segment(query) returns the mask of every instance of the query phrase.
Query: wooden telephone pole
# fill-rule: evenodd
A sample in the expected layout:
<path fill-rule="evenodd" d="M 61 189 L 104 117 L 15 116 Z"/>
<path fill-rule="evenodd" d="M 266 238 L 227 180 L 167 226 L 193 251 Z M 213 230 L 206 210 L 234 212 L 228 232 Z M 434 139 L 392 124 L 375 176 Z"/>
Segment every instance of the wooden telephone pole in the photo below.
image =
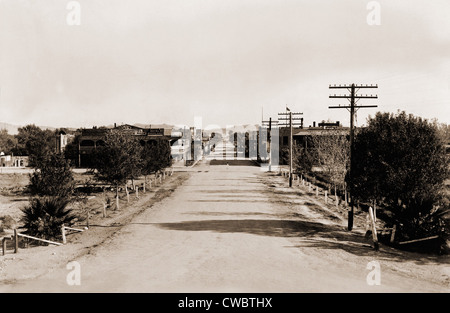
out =
<path fill-rule="evenodd" d="M 278 121 L 272 121 L 272 118 L 269 118 L 269 121 L 266 121 L 262 120 L 262 126 L 268 127 L 268 132 L 267 136 L 268 146 L 269 162 L 268 171 L 271 172 L 272 160 L 272 153 L 271 148 L 272 150 L 271 143 L 271 137 L 272 123 L 277 124 L 278 124 Z"/>
<path fill-rule="evenodd" d="M 357 109 L 362 108 L 373 108 L 378 106 L 376 105 L 357 105 L 358 99 L 378 99 L 377 95 L 360 95 L 356 94 L 360 89 L 377 88 L 379 87 L 376 85 L 358 85 L 353 84 L 349 85 L 330 85 L 329 88 L 332 89 L 347 89 L 350 93 L 350 95 L 330 95 L 329 98 L 340 98 L 347 99 L 350 103 L 349 105 L 329 106 L 330 109 L 340 109 L 344 108 L 350 111 L 350 151 L 349 160 L 350 158 L 348 173 L 350 189 L 352 185 L 352 170 L 353 158 L 352 156 L 354 152 L 353 150 L 354 132 L 354 120 Z M 350 191 L 350 209 L 348 213 L 348 230 L 352 230 L 353 226 L 354 204 L 351 189 Z"/>
<path fill-rule="evenodd" d="M 278 115 L 285 116 L 290 116 L 288 117 L 279 118 L 277 119 L 286 121 L 286 125 L 285 123 L 284 126 L 287 126 L 287 121 L 289 121 L 289 128 L 290 132 L 289 139 L 289 187 L 292 187 L 293 175 L 293 126 L 296 125 L 301 125 L 302 128 L 303 126 L 303 118 L 297 118 L 292 116 L 295 115 L 301 115 L 304 113 L 295 113 L 291 112 L 286 106 L 286 110 L 289 112 L 283 113 L 278 113 Z M 298 123 L 293 122 L 293 120 L 299 120 L 302 122 Z"/>

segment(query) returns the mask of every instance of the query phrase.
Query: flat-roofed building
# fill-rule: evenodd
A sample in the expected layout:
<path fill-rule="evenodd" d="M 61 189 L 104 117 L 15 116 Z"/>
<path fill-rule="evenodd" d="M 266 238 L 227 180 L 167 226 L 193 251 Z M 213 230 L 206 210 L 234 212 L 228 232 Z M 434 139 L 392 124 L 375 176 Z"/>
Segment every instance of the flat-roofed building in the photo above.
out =
<path fill-rule="evenodd" d="M 141 145 L 143 146 L 152 144 L 158 140 L 168 140 L 171 145 L 181 137 L 177 134 L 172 134 L 172 128 L 149 128 L 139 127 L 134 125 L 124 124 L 112 128 L 102 127 L 95 127 L 88 129 L 80 129 L 80 136 L 78 142 L 78 166 L 81 167 L 88 166 L 90 162 L 89 158 L 92 153 L 97 147 L 104 146 L 107 133 L 113 129 L 115 129 L 136 137 Z"/>

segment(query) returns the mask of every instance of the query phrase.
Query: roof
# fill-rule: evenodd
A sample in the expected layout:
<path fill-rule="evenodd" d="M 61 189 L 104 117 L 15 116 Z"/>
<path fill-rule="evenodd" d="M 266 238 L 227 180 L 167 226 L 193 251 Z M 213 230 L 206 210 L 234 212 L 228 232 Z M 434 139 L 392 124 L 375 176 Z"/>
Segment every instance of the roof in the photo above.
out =
<path fill-rule="evenodd" d="M 331 128 L 313 127 L 309 127 L 311 128 L 293 128 L 293 136 L 300 136 L 321 135 L 326 135 L 331 133 L 329 132 L 337 132 L 343 134 L 347 134 L 351 128 L 347 127 Z M 281 135 L 288 135 L 289 133 L 289 128 L 287 127 L 282 127 L 279 131 L 280 136 Z"/>

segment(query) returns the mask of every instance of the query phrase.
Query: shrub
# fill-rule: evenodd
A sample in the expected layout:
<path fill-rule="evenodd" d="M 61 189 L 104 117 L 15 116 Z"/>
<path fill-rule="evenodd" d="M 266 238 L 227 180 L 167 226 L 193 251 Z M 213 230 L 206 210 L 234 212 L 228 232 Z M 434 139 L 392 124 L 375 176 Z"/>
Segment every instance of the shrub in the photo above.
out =
<path fill-rule="evenodd" d="M 58 239 L 61 235 L 61 228 L 62 224 L 71 224 L 71 221 L 74 217 L 72 210 L 67 208 L 69 201 L 68 199 L 55 197 L 39 197 L 31 199 L 29 205 L 22 209 L 23 215 L 20 221 L 23 223 L 23 227 L 27 229 L 26 233 L 30 235 L 49 240 L 53 240 Z"/>
<path fill-rule="evenodd" d="M 61 154 L 49 153 L 39 161 L 38 161 L 35 167 L 35 171 L 30 176 L 30 183 L 28 187 L 30 191 L 33 195 L 44 196 L 71 197 L 74 190 L 75 184 L 72 172 L 68 161 Z"/>
<path fill-rule="evenodd" d="M 401 112 L 395 115 L 387 113 L 379 113 L 373 118 L 368 120 L 368 126 L 355 136 L 352 160 L 352 168 L 351 177 L 348 181 L 351 188 L 352 196 L 361 201 L 370 203 L 374 201 L 391 212 L 395 223 L 400 226 L 398 234 L 400 238 L 413 239 L 434 235 L 444 236 L 442 229 L 443 221 L 440 213 L 443 208 L 441 204 L 444 181 L 448 176 L 448 159 L 445 153 L 445 146 L 435 124 L 430 123 L 426 120 Z"/>

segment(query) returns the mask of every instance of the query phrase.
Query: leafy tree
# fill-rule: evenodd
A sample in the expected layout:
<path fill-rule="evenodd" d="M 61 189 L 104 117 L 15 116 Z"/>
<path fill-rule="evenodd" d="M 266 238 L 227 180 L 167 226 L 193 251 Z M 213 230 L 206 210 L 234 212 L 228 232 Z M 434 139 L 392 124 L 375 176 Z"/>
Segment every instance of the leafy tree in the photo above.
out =
<path fill-rule="evenodd" d="M 5 129 L 1 129 L 0 132 L 0 152 L 3 152 L 8 155 L 12 153 L 17 144 L 17 142 L 16 138 L 12 135 L 8 134 L 8 131 Z"/>
<path fill-rule="evenodd" d="M 313 166 L 316 158 L 315 155 L 315 151 L 308 150 L 308 149 L 302 146 L 298 145 L 293 145 L 293 161 L 293 165 L 297 172 L 305 174 L 311 172 Z"/>
<path fill-rule="evenodd" d="M 17 146 L 14 152 L 15 155 L 29 155 L 29 166 L 35 166 L 47 154 L 55 149 L 55 139 L 54 132 L 48 129 L 44 130 L 33 124 L 23 127 L 18 129 L 18 134 L 15 136 L 17 140 Z"/>
<path fill-rule="evenodd" d="M 324 130 L 325 133 L 314 135 L 312 137 L 312 142 L 319 165 L 323 170 L 334 186 L 336 195 L 337 186 L 342 186 L 345 182 L 345 178 L 349 163 L 349 157 L 350 147 L 348 138 L 339 131 L 335 129 L 328 130 Z"/>
<path fill-rule="evenodd" d="M 112 129 L 107 134 L 105 140 L 105 145 L 102 147 L 98 147 L 94 154 L 95 161 L 93 166 L 96 171 L 95 175 L 97 179 L 108 182 L 116 187 L 116 206 L 119 207 L 119 195 L 118 193 L 119 185 L 125 185 L 128 179 L 136 178 L 140 173 L 141 163 L 142 147 L 136 138 L 131 135 L 126 134 L 118 130 Z"/>
<path fill-rule="evenodd" d="M 151 174 L 155 174 L 163 169 L 172 165 L 171 153 L 171 149 L 169 141 L 162 139 L 157 140 L 146 144 L 142 150 L 141 158 L 142 160 L 141 167 L 141 171 L 143 175 L 147 176 Z"/>
<path fill-rule="evenodd" d="M 304 147 L 300 145 L 293 143 L 293 168 L 297 173 L 301 173 L 305 174 L 311 171 L 314 161 L 312 152 L 308 150 Z M 289 164 L 289 147 L 282 147 L 280 150 L 280 164 Z"/>
<path fill-rule="evenodd" d="M 400 112 L 396 115 L 378 112 L 375 117 L 368 120 L 368 126 L 360 131 L 355 137 L 352 161 L 352 179 L 350 179 L 352 196 L 361 201 L 376 201 L 388 209 L 392 214 L 393 222 L 400 226 L 400 234 L 406 238 L 415 238 L 432 234 L 442 234 L 442 220 L 437 206 L 442 200 L 444 181 L 448 176 L 448 159 L 446 155 L 442 138 L 438 133 L 437 126 L 419 117 Z"/>
<path fill-rule="evenodd" d="M 46 239 L 57 239 L 61 233 L 61 225 L 70 223 L 73 217 L 72 210 L 66 207 L 74 198 L 74 193 L 75 183 L 72 171 L 68 161 L 64 156 L 53 151 L 45 151 L 45 153 L 34 159 L 34 171 L 30 176 L 30 182 L 28 187 L 32 195 L 29 205 L 22 210 L 23 214 L 22 221 L 29 234 Z"/>
<path fill-rule="evenodd" d="M 68 160 L 65 159 L 63 155 L 52 152 L 43 156 L 38 160 L 36 160 L 35 171 L 30 176 L 30 180 L 29 189 L 33 195 L 42 196 L 50 196 L 64 198 L 69 198 L 72 196 L 75 186 L 73 174 Z"/>

